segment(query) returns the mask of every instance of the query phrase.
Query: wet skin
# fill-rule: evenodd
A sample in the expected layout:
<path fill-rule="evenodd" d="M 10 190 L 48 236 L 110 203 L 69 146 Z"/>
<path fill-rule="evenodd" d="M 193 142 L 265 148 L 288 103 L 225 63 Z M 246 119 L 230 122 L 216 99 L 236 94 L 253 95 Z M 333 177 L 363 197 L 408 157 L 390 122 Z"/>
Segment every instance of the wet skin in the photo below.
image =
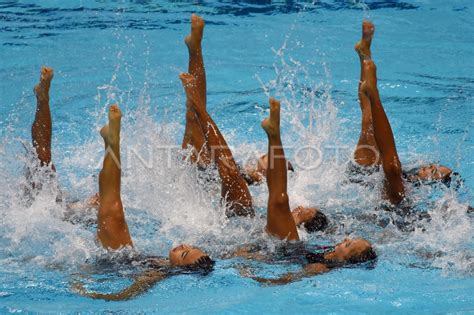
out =
<path fill-rule="evenodd" d="M 304 207 L 300 206 L 292 210 L 292 215 L 296 225 L 299 226 L 303 224 L 312 220 L 317 214 L 320 210 L 316 208 L 310 207 Z"/>
<path fill-rule="evenodd" d="M 35 119 L 31 127 L 33 147 L 36 149 L 37 156 L 42 166 L 51 166 L 54 172 L 55 168 L 51 161 L 52 156 L 51 151 L 52 123 L 51 119 L 50 106 L 49 102 L 50 100 L 49 92 L 54 73 L 53 68 L 41 67 L 40 82 L 34 87 L 34 91 L 37 101 L 37 105 Z"/>
<path fill-rule="evenodd" d="M 268 156 L 267 183 L 269 194 L 267 206 L 267 219 L 266 232 L 279 239 L 294 240 L 299 240 L 299 236 L 296 227 L 295 221 L 290 211 L 289 204 L 289 200 L 287 192 L 287 164 L 280 134 L 280 102 L 271 97 L 269 101 L 270 109 L 270 113 L 269 117 L 263 120 L 261 124 L 267 135 L 268 139 Z"/>
<path fill-rule="evenodd" d="M 181 73 L 180 77 L 183 87 L 195 113 L 206 136 L 206 140 L 214 162 L 217 167 L 221 181 L 221 194 L 222 200 L 226 205 L 227 210 L 226 214 L 229 216 L 253 216 L 254 212 L 251 195 L 247 184 L 241 175 L 234 159 L 232 153 L 218 127 L 205 109 L 202 97 L 197 87 L 196 79 L 192 74 L 186 73 Z"/>
<path fill-rule="evenodd" d="M 420 168 L 416 178 L 411 179 L 413 180 L 417 180 L 416 179 L 423 181 L 428 181 L 432 180 L 437 181 L 445 179 L 450 177 L 452 173 L 451 169 L 442 165 L 430 164 L 431 165 L 424 166 Z"/>
<path fill-rule="evenodd" d="M 120 124 L 122 115 L 118 105 L 111 105 L 109 111 L 109 124 L 103 127 L 100 133 L 104 140 L 106 151 L 103 168 L 100 173 L 99 180 L 99 206 L 97 236 L 100 241 L 105 248 L 116 249 L 126 246 L 133 247 L 132 239 L 130 235 L 125 217 L 124 209 L 122 205 L 120 193 L 120 180 L 121 176 L 120 161 Z M 183 244 L 172 249 L 169 255 L 171 265 L 182 266 L 194 264 L 199 258 L 206 255 L 202 250 Z"/>
<path fill-rule="evenodd" d="M 402 167 L 398 155 L 392 130 L 381 101 L 377 85 L 376 65 L 371 58 L 370 47 L 375 28 L 373 24 L 368 21 L 364 21 L 362 25 L 362 39 L 355 45 L 355 49 L 360 58 L 361 70 L 359 86 L 359 97 L 362 113 L 362 125 L 361 132 L 357 148 L 354 154 L 354 159 L 357 164 L 364 166 L 369 166 L 381 164 L 385 175 L 383 196 L 393 204 L 399 204 L 405 197 L 405 190 L 402 178 Z M 421 180 L 419 181 L 441 180 L 449 178 L 452 172 L 449 168 L 438 165 L 431 164 L 421 168 L 416 176 L 411 176 L 407 179 L 411 181 Z"/>
<path fill-rule="evenodd" d="M 173 248 L 169 253 L 169 260 L 172 265 L 179 266 L 193 265 L 201 258 L 208 255 L 199 249 L 185 244 L 181 244 Z"/>
<path fill-rule="evenodd" d="M 268 157 L 266 153 L 260 157 L 257 161 L 257 163 L 253 165 L 249 165 L 245 166 L 244 171 L 245 175 L 249 180 L 246 181 L 251 185 L 257 185 L 261 184 L 266 177 L 266 173 L 268 168 Z M 294 171 L 293 165 L 288 161 L 287 162 L 289 171 Z"/>
<path fill-rule="evenodd" d="M 334 251 L 325 254 L 325 259 L 332 260 L 340 262 L 345 262 L 349 260 L 354 257 L 356 257 L 366 250 L 372 246 L 367 240 L 361 239 L 345 239 L 344 241 L 336 245 Z"/>
<path fill-rule="evenodd" d="M 358 143 L 355 151 L 354 152 L 354 161 L 360 165 L 365 166 L 379 165 L 381 163 L 379 151 L 375 138 L 372 117 L 370 101 L 367 95 L 361 91 L 361 83 L 365 80 L 363 68 L 363 60 L 371 60 L 371 52 L 370 48 L 375 29 L 374 25 L 370 21 L 364 20 L 362 26 L 362 36 L 360 41 L 355 46 L 355 50 L 359 56 L 361 69 L 360 74 L 360 80 L 358 86 L 358 96 L 362 115 L 361 130 Z"/>

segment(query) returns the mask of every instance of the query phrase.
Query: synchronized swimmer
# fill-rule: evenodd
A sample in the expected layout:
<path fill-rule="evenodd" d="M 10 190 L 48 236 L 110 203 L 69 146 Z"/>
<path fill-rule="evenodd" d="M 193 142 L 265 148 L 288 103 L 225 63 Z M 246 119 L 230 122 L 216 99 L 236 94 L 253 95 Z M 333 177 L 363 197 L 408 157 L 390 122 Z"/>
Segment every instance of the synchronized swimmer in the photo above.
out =
<path fill-rule="evenodd" d="M 280 102 L 272 97 L 269 101 L 270 115 L 260 124 L 268 137 L 268 152 L 259 158 L 256 164 L 243 166 L 238 165 L 222 134 L 207 110 L 206 77 L 201 43 L 205 24 L 202 18 L 193 14 L 191 18 L 191 33 L 184 39 L 189 53 L 188 73 L 179 74 L 186 96 L 186 122 L 182 148 L 190 150 L 189 161 L 202 170 L 212 166 L 217 168 L 221 190 L 221 199 L 228 217 L 239 216 L 251 218 L 255 216 L 249 185 L 267 183 L 269 194 L 267 208 L 265 232 L 272 237 L 285 242 L 278 251 L 285 256 L 294 258 L 301 263 L 301 271 L 286 274 L 279 278 L 269 279 L 254 276 L 245 268 L 241 268 L 241 274 L 261 283 L 279 285 L 330 271 L 335 268 L 375 261 L 377 256 L 372 244 L 363 238 L 347 239 L 336 245 L 318 252 L 310 250 L 300 239 L 297 227 L 304 227 L 308 232 L 323 231 L 328 224 L 327 218 L 318 208 L 300 206 L 290 210 L 287 188 L 287 172 L 296 170 L 286 158 L 281 138 L 280 123 Z M 374 24 L 365 20 L 362 25 L 362 39 L 354 46 L 360 60 L 360 78 L 358 93 L 362 114 L 361 132 L 349 173 L 370 174 L 382 168 L 384 179 L 382 200 L 386 200 L 395 208 L 407 202 L 407 196 L 404 181 L 423 183 L 435 181 L 449 182 L 453 173 L 451 169 L 437 164 L 432 164 L 408 171 L 403 171 L 397 152 L 391 127 L 383 107 L 377 87 L 376 67 L 371 55 L 370 47 L 374 32 Z M 99 131 L 105 146 L 103 165 L 99 175 L 99 192 L 88 200 L 88 206 L 97 208 L 97 241 L 106 249 L 112 252 L 124 248 L 133 248 L 133 240 L 129 232 L 121 196 L 121 172 L 120 137 L 122 113 L 118 105 L 111 105 L 108 112 L 108 123 Z M 171 249 L 167 258 L 139 254 L 128 258 L 127 263 L 137 264 L 145 268 L 129 287 L 119 292 L 107 294 L 87 291 L 79 281 L 72 286 L 74 291 L 87 297 L 111 300 L 123 300 L 132 298 L 146 291 L 157 282 L 174 275 L 190 271 L 209 273 L 214 269 L 214 261 L 202 249 L 186 244 L 182 244 Z M 53 73 L 52 68 L 42 67 L 40 81 L 34 88 L 37 100 L 36 116 L 32 126 L 32 142 L 40 168 L 54 176 L 56 169 L 52 161 L 51 146 L 52 128 L 49 95 Z M 273 263 L 281 256 L 266 252 L 253 243 L 237 248 L 232 254 L 223 254 L 221 259 L 236 257 Z M 31 188 L 38 188 L 41 183 L 31 182 Z"/>

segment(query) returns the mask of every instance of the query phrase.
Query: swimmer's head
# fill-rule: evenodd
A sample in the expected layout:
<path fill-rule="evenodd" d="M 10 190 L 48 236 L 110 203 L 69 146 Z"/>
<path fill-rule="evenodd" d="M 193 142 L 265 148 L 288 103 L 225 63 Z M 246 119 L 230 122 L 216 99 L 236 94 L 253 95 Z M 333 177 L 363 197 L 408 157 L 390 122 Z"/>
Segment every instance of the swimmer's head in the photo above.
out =
<path fill-rule="evenodd" d="M 175 266 L 184 267 L 194 267 L 200 269 L 211 269 L 215 262 L 211 260 L 208 255 L 199 249 L 185 244 L 180 245 L 175 247 L 169 252 L 169 259 L 171 264 Z"/>
<path fill-rule="evenodd" d="M 268 168 L 268 157 L 266 154 L 261 156 L 258 160 L 256 164 L 246 166 L 242 174 L 246 180 L 248 184 L 257 184 L 262 182 L 266 175 Z M 287 170 L 294 172 L 294 168 L 292 164 L 287 160 Z"/>
<path fill-rule="evenodd" d="M 406 172 L 406 177 L 408 181 L 436 181 L 449 182 L 451 178 L 452 172 L 450 168 L 437 164 L 428 164 L 430 165 L 423 166 Z"/>
<path fill-rule="evenodd" d="M 327 217 L 317 208 L 299 206 L 292 211 L 292 215 L 294 219 L 297 226 L 301 226 L 301 225 L 305 228 L 307 232 L 311 233 L 324 230 L 327 227 L 328 223 Z"/>
<path fill-rule="evenodd" d="M 334 250 L 331 260 L 335 260 L 344 263 L 351 264 L 355 264 L 362 263 L 374 260 L 378 257 L 377 256 L 371 244 L 367 240 L 361 239 L 346 239 L 337 245 Z"/>

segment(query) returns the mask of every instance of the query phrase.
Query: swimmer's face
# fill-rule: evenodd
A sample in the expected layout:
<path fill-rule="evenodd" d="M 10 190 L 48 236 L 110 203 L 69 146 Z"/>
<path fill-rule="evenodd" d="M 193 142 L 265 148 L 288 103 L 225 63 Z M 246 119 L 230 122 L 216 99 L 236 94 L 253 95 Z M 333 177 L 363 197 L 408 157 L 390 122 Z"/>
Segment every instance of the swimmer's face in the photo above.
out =
<path fill-rule="evenodd" d="M 447 167 L 439 165 L 434 164 L 430 164 L 430 165 L 422 167 L 419 169 L 418 176 L 420 180 L 442 180 L 447 178 L 451 175 L 452 171 L 452 170 Z"/>
<path fill-rule="evenodd" d="M 204 252 L 199 249 L 185 244 L 180 245 L 175 247 L 169 252 L 169 259 L 171 264 L 177 266 L 186 266 L 196 264 L 199 259 L 205 256 L 207 256 Z"/>
<path fill-rule="evenodd" d="M 344 241 L 338 244 L 335 248 L 335 255 L 338 261 L 345 261 L 358 260 L 356 259 L 364 254 L 364 253 L 372 248 L 371 244 L 367 241 L 363 239 L 355 239 L 353 240 L 349 239 L 345 239 Z"/>

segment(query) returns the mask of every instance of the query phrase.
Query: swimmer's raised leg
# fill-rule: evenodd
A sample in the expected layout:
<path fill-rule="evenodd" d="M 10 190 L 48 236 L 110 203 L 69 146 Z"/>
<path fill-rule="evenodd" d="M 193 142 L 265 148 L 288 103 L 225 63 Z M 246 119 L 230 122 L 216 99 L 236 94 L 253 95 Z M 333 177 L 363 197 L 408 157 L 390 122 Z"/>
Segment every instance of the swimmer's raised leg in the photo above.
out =
<path fill-rule="evenodd" d="M 97 236 L 104 248 L 117 249 L 124 246 L 133 246 L 126 221 L 120 193 L 121 185 L 120 133 L 121 115 L 121 111 L 117 105 L 112 105 L 109 109 L 109 123 L 102 128 L 100 132 L 105 144 L 105 154 L 103 163 L 103 167 L 99 175 L 99 193 L 100 203 L 98 215 L 98 219 Z"/>
<path fill-rule="evenodd" d="M 55 168 L 51 161 L 52 156 L 51 151 L 52 123 L 49 102 L 50 101 L 49 92 L 54 72 L 52 68 L 42 67 L 40 77 L 40 81 L 34 88 L 37 101 L 37 107 L 34 121 L 32 125 L 32 144 L 36 151 L 38 159 L 39 159 L 42 166 L 47 166 L 51 165 L 51 169 L 55 170 Z"/>
<path fill-rule="evenodd" d="M 398 155 L 392 130 L 380 99 L 379 92 L 377 86 L 376 68 L 375 63 L 371 60 L 363 60 L 363 75 L 365 80 L 361 85 L 361 92 L 368 96 L 370 102 L 373 122 L 375 139 L 381 155 L 382 164 L 385 176 L 384 187 L 385 196 L 391 203 L 396 204 L 400 203 L 405 198 L 405 192 L 402 179 L 402 170 L 400 161 Z"/>
<path fill-rule="evenodd" d="M 196 87 L 200 97 L 203 101 L 204 110 L 206 105 L 206 78 L 201 43 L 203 35 L 204 25 L 204 20 L 200 17 L 192 13 L 191 20 L 191 33 L 185 38 L 185 42 L 188 48 L 189 58 L 188 72 L 196 78 Z M 208 165 L 211 161 L 209 151 L 206 142 L 206 138 L 197 118 L 195 113 L 189 100 L 187 98 L 186 105 L 186 123 L 184 136 L 182 146 L 184 150 L 190 146 L 193 148 L 193 152 L 191 156 L 191 160 L 198 163 L 199 166 L 204 167 Z"/>
<path fill-rule="evenodd" d="M 204 102 L 204 107 L 206 103 L 206 77 L 203 58 L 201 45 L 205 23 L 202 17 L 192 14 L 191 19 L 191 31 L 189 35 L 185 37 L 185 42 L 188 48 L 189 56 L 189 60 L 188 71 L 196 78 L 195 82 L 197 90 L 199 96 Z"/>
<path fill-rule="evenodd" d="M 199 120 L 201 126 L 207 137 L 208 145 L 213 160 L 217 166 L 222 183 L 222 188 L 221 193 L 222 197 L 228 204 L 229 216 L 235 215 L 242 216 L 254 216 L 254 211 L 251 196 L 247 185 L 240 173 L 232 154 L 223 136 L 215 123 L 206 111 L 202 97 L 197 88 L 196 80 L 194 76 L 183 72 L 180 77 L 188 98 L 191 102 Z"/>
<path fill-rule="evenodd" d="M 361 92 L 360 85 L 364 81 L 363 60 L 371 60 L 371 52 L 370 48 L 372 39 L 374 32 L 374 26 L 370 21 L 364 20 L 362 26 L 362 39 L 355 45 L 355 49 L 358 54 L 360 61 L 360 80 L 358 86 L 358 96 L 362 114 L 361 131 L 358 143 L 354 155 L 354 161 L 360 165 L 365 166 L 379 165 L 381 161 L 380 160 L 379 151 L 375 140 L 370 101 L 368 96 Z"/>
<path fill-rule="evenodd" d="M 280 135 L 280 103 L 273 98 L 270 98 L 270 116 L 262 122 L 262 127 L 266 132 L 269 140 L 268 151 L 267 183 L 269 191 L 267 222 L 266 231 L 270 234 L 282 239 L 295 240 L 300 240 L 297 232 L 296 225 L 289 207 L 289 199 L 287 193 L 287 165 Z"/>

